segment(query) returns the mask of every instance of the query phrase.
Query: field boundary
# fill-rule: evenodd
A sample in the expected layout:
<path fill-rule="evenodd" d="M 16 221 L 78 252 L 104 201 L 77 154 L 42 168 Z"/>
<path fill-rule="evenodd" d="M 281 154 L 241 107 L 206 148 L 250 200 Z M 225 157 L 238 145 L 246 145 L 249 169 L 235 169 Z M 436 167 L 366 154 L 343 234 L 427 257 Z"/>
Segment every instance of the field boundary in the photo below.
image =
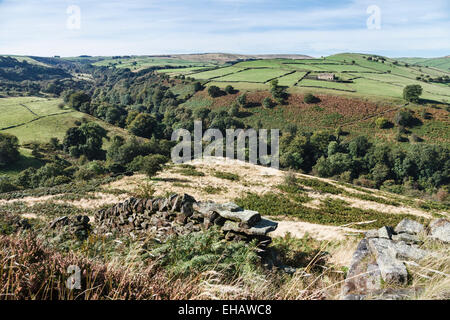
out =
<path fill-rule="evenodd" d="M 60 115 L 76 112 L 73 110 L 70 111 L 58 113 L 55 113 L 43 116 L 39 116 L 36 118 L 26 122 L 8 127 L 0 128 L 0 131 L 2 131 L 15 128 L 31 123 L 39 120 L 45 118 Z"/>

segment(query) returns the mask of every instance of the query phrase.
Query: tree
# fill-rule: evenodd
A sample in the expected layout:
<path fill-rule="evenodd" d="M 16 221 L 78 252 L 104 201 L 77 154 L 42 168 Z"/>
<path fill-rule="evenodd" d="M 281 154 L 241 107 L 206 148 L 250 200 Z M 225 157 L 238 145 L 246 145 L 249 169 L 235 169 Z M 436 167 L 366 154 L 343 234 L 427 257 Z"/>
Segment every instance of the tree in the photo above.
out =
<path fill-rule="evenodd" d="M 0 133 L 0 167 L 9 165 L 18 160 L 20 155 L 19 150 L 19 143 L 17 137 L 9 134 Z"/>
<path fill-rule="evenodd" d="M 102 149 L 103 143 L 103 138 L 107 138 L 107 131 L 102 127 L 96 123 L 92 122 L 84 123 L 79 127 L 68 128 L 63 143 L 64 151 L 69 153 L 72 156 L 78 158 L 85 155 L 89 160 L 100 159 L 100 160 L 105 158 L 105 153 Z"/>
<path fill-rule="evenodd" d="M 245 93 L 237 97 L 237 102 L 241 107 L 246 108 L 247 106 L 247 96 Z"/>
<path fill-rule="evenodd" d="M 365 136 L 358 136 L 349 143 L 349 149 L 350 155 L 354 158 L 363 157 L 369 149 L 371 146 L 371 144 Z"/>
<path fill-rule="evenodd" d="M 145 157 L 143 161 L 142 170 L 149 178 L 153 177 L 156 173 L 162 169 L 162 165 L 167 162 L 167 158 L 161 155 L 150 155 L 146 157 Z"/>
<path fill-rule="evenodd" d="M 233 103 L 233 104 L 230 109 L 229 111 L 229 115 L 233 117 L 237 117 L 239 114 L 239 109 L 240 109 L 238 104 L 237 103 Z"/>
<path fill-rule="evenodd" d="M 403 91 L 403 97 L 406 101 L 411 102 L 418 103 L 420 100 L 420 98 L 419 98 L 423 91 L 422 87 L 419 85 L 409 85 L 405 87 Z"/>
<path fill-rule="evenodd" d="M 196 81 L 193 85 L 194 85 L 194 91 L 197 92 L 203 90 L 203 86 L 200 82 Z"/>
<path fill-rule="evenodd" d="M 86 104 L 90 104 L 91 99 L 89 95 L 82 91 L 78 91 L 78 92 L 73 93 L 69 96 L 68 101 L 68 106 L 77 110 L 81 110 L 83 105 L 85 105 L 84 109 L 86 109 Z"/>
<path fill-rule="evenodd" d="M 128 129 L 134 135 L 146 138 L 151 138 L 154 133 L 156 133 L 157 125 L 157 121 L 154 116 L 150 115 L 151 114 L 140 113 L 135 117 L 133 121 L 129 124 Z"/>
<path fill-rule="evenodd" d="M 279 80 L 275 79 L 270 82 L 271 87 L 270 91 L 273 97 L 277 102 L 281 104 L 285 104 L 288 97 L 288 95 L 286 91 L 286 88 L 278 85 L 278 81 Z"/>
<path fill-rule="evenodd" d="M 208 93 L 212 98 L 219 97 L 221 94 L 221 89 L 218 87 L 213 85 L 208 88 Z"/>

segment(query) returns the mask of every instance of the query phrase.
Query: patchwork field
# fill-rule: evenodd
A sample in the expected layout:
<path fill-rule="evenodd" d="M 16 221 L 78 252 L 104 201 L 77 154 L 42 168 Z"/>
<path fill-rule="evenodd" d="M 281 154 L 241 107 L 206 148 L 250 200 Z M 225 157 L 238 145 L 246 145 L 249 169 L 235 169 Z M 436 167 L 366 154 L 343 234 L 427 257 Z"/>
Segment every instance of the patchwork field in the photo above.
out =
<path fill-rule="evenodd" d="M 201 67 L 214 66 L 214 64 L 203 62 L 189 61 L 181 59 L 170 58 L 139 56 L 134 57 L 122 57 L 117 59 L 113 58 L 106 59 L 93 63 L 93 65 L 98 66 L 112 67 L 121 68 L 128 68 L 132 70 L 137 70 L 150 67 L 158 66 L 185 67 Z"/>
<path fill-rule="evenodd" d="M 304 92 L 305 87 L 314 92 L 321 92 L 335 94 L 347 93 L 347 95 L 374 99 L 385 98 L 393 100 L 401 100 L 404 86 L 411 84 L 419 84 L 424 88 L 423 99 L 433 102 L 447 103 L 450 99 L 450 88 L 448 84 L 419 81 L 415 78 L 424 76 L 437 77 L 447 76 L 447 72 L 433 68 L 413 66 L 391 59 L 377 60 L 368 60 L 368 56 L 360 54 L 339 54 L 320 59 L 275 59 L 255 60 L 239 62 L 231 66 L 219 67 L 210 71 L 194 73 L 189 76 L 196 79 L 208 81 L 208 85 L 216 85 L 223 88 L 230 84 L 241 90 L 266 90 L 268 80 L 277 79 L 280 85 L 292 88 L 294 92 Z M 312 79 L 320 73 L 333 73 L 339 79 L 347 82 L 319 81 Z"/>

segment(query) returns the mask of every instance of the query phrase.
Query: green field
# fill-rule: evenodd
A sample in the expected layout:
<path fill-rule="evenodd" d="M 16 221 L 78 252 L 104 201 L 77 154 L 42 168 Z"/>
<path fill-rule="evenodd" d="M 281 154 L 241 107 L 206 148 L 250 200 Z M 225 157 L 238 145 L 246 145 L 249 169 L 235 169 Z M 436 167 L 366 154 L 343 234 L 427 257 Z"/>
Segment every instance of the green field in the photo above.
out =
<path fill-rule="evenodd" d="M 296 71 L 296 72 L 288 74 L 288 75 L 278 78 L 279 84 L 279 85 L 284 86 L 292 87 L 293 86 L 303 78 L 306 74 L 306 72 L 300 72 Z"/>
<path fill-rule="evenodd" d="M 126 131 L 83 113 L 65 107 L 61 109 L 57 106 L 63 101 L 59 99 L 50 99 L 35 97 L 17 97 L 12 98 L 0 98 L 0 111 L 2 115 L 0 119 L 0 132 L 5 133 L 9 133 L 17 136 L 21 144 L 34 141 L 41 142 L 48 142 L 50 138 L 55 137 L 62 141 L 68 128 L 75 126 L 75 122 L 85 118 L 98 123 L 109 131 L 109 136 L 116 134 L 127 136 Z M 24 105 L 29 107 L 25 109 Z M 106 144 L 109 142 L 105 140 Z"/>
<path fill-rule="evenodd" d="M 191 77 L 201 80 L 209 80 L 208 85 L 216 85 L 222 88 L 229 84 L 240 90 L 264 90 L 268 88 L 267 81 L 274 79 L 278 79 L 280 85 L 290 87 L 296 92 L 304 88 L 309 88 L 312 92 L 337 94 L 368 98 L 375 100 L 386 99 L 397 101 L 402 99 L 403 89 L 406 85 L 415 84 L 420 84 L 424 91 L 421 98 L 438 103 L 448 103 L 450 99 L 450 86 L 442 83 L 429 83 L 416 80 L 418 76 L 428 76 L 435 77 L 448 75 L 445 71 L 413 65 L 409 65 L 397 60 L 386 58 L 382 61 L 368 60 L 369 55 L 344 53 L 335 55 L 320 59 L 272 59 L 243 61 L 230 66 L 218 67 L 213 70 L 200 72 L 187 68 L 182 70 Z M 313 77 L 323 72 L 332 73 L 341 80 L 352 81 L 347 83 L 314 80 Z M 299 82 L 304 76 L 308 77 Z M 170 74 L 176 74 L 173 70 Z"/>
<path fill-rule="evenodd" d="M 180 59 L 152 57 L 140 56 L 135 57 L 123 58 L 109 58 L 93 63 L 93 65 L 97 66 L 101 66 L 121 68 L 128 68 L 132 70 L 137 70 L 149 67 L 159 66 L 186 67 L 184 68 L 193 67 L 211 67 L 215 65 L 209 63 L 190 61 Z"/>
<path fill-rule="evenodd" d="M 446 56 L 448 57 L 436 58 L 429 59 L 427 58 L 399 58 L 400 61 L 411 64 L 411 65 L 434 68 L 450 73 L 450 56 Z"/>
<path fill-rule="evenodd" d="M 251 69 L 232 74 L 215 79 L 215 81 L 236 82 L 251 82 L 264 83 L 272 79 L 275 79 L 283 76 L 293 71 L 288 71 L 280 69 L 270 68 L 264 68 L 262 69 Z"/>
<path fill-rule="evenodd" d="M 207 67 L 188 67 L 186 68 L 173 68 L 157 70 L 158 73 L 163 73 L 171 75 L 177 75 L 181 74 L 186 75 L 190 75 L 188 74 L 199 72 L 203 70 L 208 69 Z"/>
<path fill-rule="evenodd" d="M 326 81 L 307 79 L 303 79 L 302 81 L 298 83 L 298 86 L 305 87 L 319 87 L 321 88 L 332 89 L 350 91 L 355 91 L 354 87 L 352 83 L 342 83 L 336 82 Z"/>
<path fill-rule="evenodd" d="M 218 78 L 227 75 L 232 74 L 245 70 L 244 68 L 234 67 L 226 67 L 222 68 L 196 73 L 189 76 L 193 78 L 204 80 Z"/>
<path fill-rule="evenodd" d="M 2 129 L 17 125 L 24 124 L 34 120 L 37 120 L 42 117 L 45 117 L 63 113 L 70 111 L 70 110 L 58 107 L 58 104 L 62 101 L 55 99 L 50 99 L 34 97 L 16 97 L 14 98 L 4 98 L 0 99 L 0 112 L 2 116 L 0 119 L 0 129 Z"/>

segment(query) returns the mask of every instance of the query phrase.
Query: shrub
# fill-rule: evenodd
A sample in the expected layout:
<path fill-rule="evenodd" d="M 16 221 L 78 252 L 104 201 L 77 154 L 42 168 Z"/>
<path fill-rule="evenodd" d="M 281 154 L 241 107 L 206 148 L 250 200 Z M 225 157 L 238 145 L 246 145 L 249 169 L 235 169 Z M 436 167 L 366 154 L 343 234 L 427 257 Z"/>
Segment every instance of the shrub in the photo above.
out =
<path fill-rule="evenodd" d="M 229 85 L 227 85 L 224 90 L 227 94 L 231 94 L 235 93 L 235 88 L 234 90 L 233 86 Z"/>
<path fill-rule="evenodd" d="M 239 181 L 240 179 L 240 177 L 236 174 L 230 173 L 228 172 L 216 171 L 214 174 L 215 177 L 232 181 Z"/>
<path fill-rule="evenodd" d="M 394 116 L 394 120 L 395 124 L 407 127 L 408 126 L 412 125 L 414 118 L 412 114 L 409 110 L 401 110 Z"/>
<path fill-rule="evenodd" d="M 244 108 L 247 107 L 247 96 L 245 93 L 237 97 L 237 100 L 236 100 L 239 105 Z"/>
<path fill-rule="evenodd" d="M 320 101 L 321 100 L 316 97 L 311 93 L 307 93 L 304 97 L 304 102 L 309 104 L 314 103 L 316 103 Z"/>
<path fill-rule="evenodd" d="M 169 239 L 166 243 L 151 252 L 157 259 L 159 265 L 163 267 L 173 276 L 178 276 L 197 275 L 203 272 L 213 270 L 224 274 L 233 279 L 259 270 L 260 262 L 259 256 L 255 253 L 256 248 L 254 244 L 247 245 L 243 242 L 233 242 L 221 241 L 222 237 L 221 231 L 213 228 L 205 232 L 193 233 Z"/>
<path fill-rule="evenodd" d="M 153 177 L 158 171 L 162 170 L 162 165 L 168 161 L 168 160 L 165 156 L 159 155 L 150 155 L 145 157 L 144 157 L 141 171 L 145 173 L 148 177 Z"/>
<path fill-rule="evenodd" d="M 267 97 L 263 99 L 262 105 L 264 108 L 268 108 L 269 109 L 274 107 L 274 102 L 268 97 Z"/>
<path fill-rule="evenodd" d="M 380 129 L 383 129 L 388 128 L 389 124 L 389 122 L 386 118 L 382 117 L 378 118 L 375 121 L 376 126 Z"/>
<path fill-rule="evenodd" d="M 423 141 L 422 139 L 415 134 L 414 133 L 409 137 L 410 141 L 410 142 L 414 142 L 415 143 Z"/>
<path fill-rule="evenodd" d="M 6 177 L 0 177 L 0 193 L 4 193 L 9 192 L 16 190 L 17 190 L 17 188 L 13 183 L 10 178 L 5 176 Z"/>

